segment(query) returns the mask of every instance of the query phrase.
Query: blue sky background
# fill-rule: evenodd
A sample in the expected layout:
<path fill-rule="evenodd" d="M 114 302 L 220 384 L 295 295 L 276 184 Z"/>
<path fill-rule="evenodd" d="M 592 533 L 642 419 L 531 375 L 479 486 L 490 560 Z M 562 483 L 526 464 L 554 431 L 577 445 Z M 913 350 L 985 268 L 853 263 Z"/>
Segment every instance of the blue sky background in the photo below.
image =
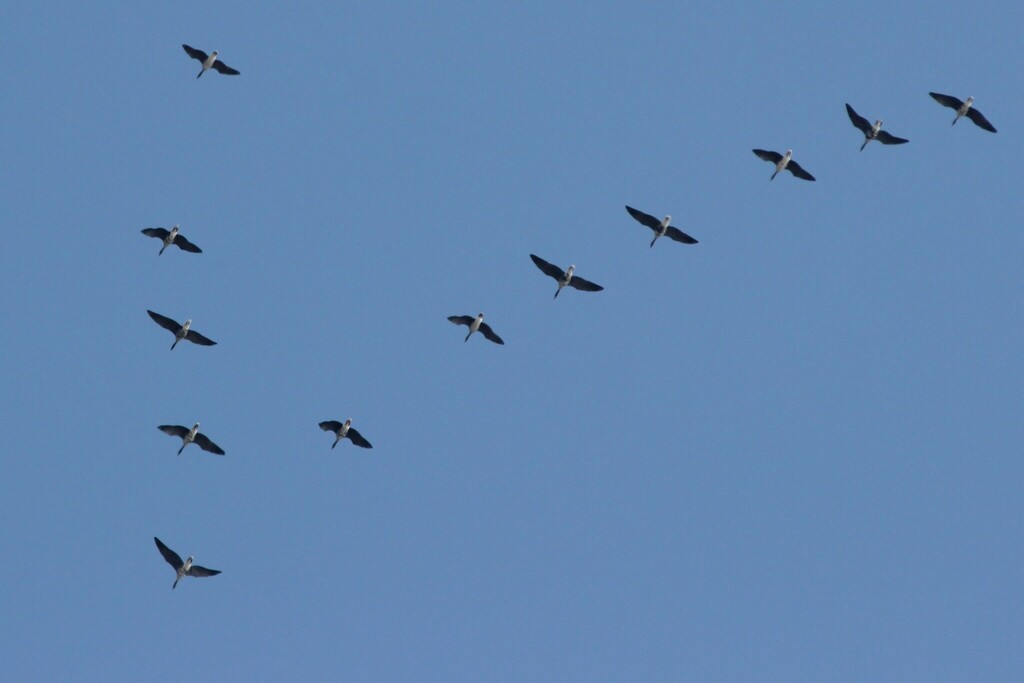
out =
<path fill-rule="evenodd" d="M 0 292 L 4 473 L 0 480 L 2 677 L 11 680 L 582 680 L 857 681 L 1020 680 L 1022 676 L 1022 305 L 1022 4 L 1006 2 L 904 8 L 885 3 L 529 3 L 500 7 L 471 2 L 314 4 L 291 8 L 242 3 L 4 3 Z M 562 293 L 529 262 L 531 252 L 607 287 L 600 294 Z M 153 545 L 152 536 L 224 574 L 179 585 Z M 659 241 L 624 212 L 625 203 L 664 216 L 701 241 L 694 247 Z M 1000 132 L 992 136 L 931 101 L 928 90 L 974 98 Z M 179 345 L 145 316 L 148 308 L 184 321 L 220 343 L 215 348 Z M 845 101 L 910 144 L 866 147 L 844 114 Z M 195 422 L 228 453 L 219 459 L 161 434 L 155 426 Z M 139 229 L 178 223 L 204 254 L 159 250 Z M 751 148 L 791 149 L 817 183 L 779 176 Z M 316 423 L 348 417 L 375 446 L 371 452 L 332 442 Z M 180 43 L 219 52 L 242 76 L 204 75 Z M 507 344 L 500 348 L 444 320 L 481 311 Z"/>

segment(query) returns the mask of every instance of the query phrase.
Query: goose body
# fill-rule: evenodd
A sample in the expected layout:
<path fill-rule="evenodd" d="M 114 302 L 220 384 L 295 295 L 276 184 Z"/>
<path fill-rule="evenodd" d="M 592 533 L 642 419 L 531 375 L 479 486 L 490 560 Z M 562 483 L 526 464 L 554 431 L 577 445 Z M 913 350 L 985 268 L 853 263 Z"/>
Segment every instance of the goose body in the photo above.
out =
<path fill-rule="evenodd" d="M 852 124 L 864 134 L 865 139 L 860 148 L 861 152 L 869 142 L 873 140 L 877 140 L 886 145 L 901 144 L 908 143 L 907 139 L 896 137 L 881 129 L 882 124 L 882 120 L 876 120 L 874 125 L 870 124 L 868 120 L 859 115 L 849 104 L 846 104 L 846 109 Z"/>
<path fill-rule="evenodd" d="M 980 111 L 973 107 L 974 100 L 973 96 L 968 97 L 966 101 L 962 101 L 955 97 L 934 92 L 929 92 L 930 96 L 942 105 L 956 110 L 956 115 L 951 125 L 955 125 L 958 120 L 965 116 L 980 128 L 993 133 L 997 132 L 996 128 L 992 125 Z"/>
<path fill-rule="evenodd" d="M 686 244 L 695 244 L 699 242 L 694 238 L 675 227 L 670 225 L 672 219 L 671 215 L 667 215 L 664 219 L 659 219 L 654 216 L 626 205 L 626 210 L 636 221 L 649 228 L 655 233 L 649 247 L 653 247 L 655 242 L 662 236 L 666 236 L 675 241 Z"/>
<path fill-rule="evenodd" d="M 180 455 L 189 444 L 194 443 L 204 450 L 219 455 L 225 455 L 225 452 L 205 435 L 198 432 L 200 424 L 198 421 L 191 429 L 180 425 L 162 425 L 158 427 L 159 430 L 169 435 L 178 437 L 182 439 L 182 444 L 177 454 Z"/>
<path fill-rule="evenodd" d="M 225 75 L 239 75 L 239 71 L 228 66 L 223 62 L 218 59 L 218 52 L 214 51 L 208 55 L 204 51 L 191 47 L 186 44 L 182 44 L 184 51 L 192 58 L 200 62 L 202 66 L 201 70 L 197 76 L 197 79 L 202 76 L 205 72 L 211 68 Z"/>
<path fill-rule="evenodd" d="M 529 254 L 535 264 L 543 273 L 556 280 L 558 284 L 558 288 L 553 297 L 557 298 L 560 292 L 564 287 L 569 286 L 582 291 L 602 291 L 603 287 L 574 275 L 575 269 L 575 265 L 570 265 L 568 269 L 564 271 L 559 267 L 544 260 L 533 254 Z"/>
<path fill-rule="evenodd" d="M 804 180 L 813 181 L 817 180 L 813 176 L 802 168 L 797 162 L 792 159 L 792 150 L 789 150 L 783 155 L 773 151 L 758 149 L 753 149 L 754 154 L 764 160 L 775 164 L 775 170 L 769 180 L 774 180 L 777 175 L 783 170 L 787 170 L 795 176 Z"/>
<path fill-rule="evenodd" d="M 197 246 L 193 244 L 180 234 L 179 226 L 175 225 L 170 231 L 162 227 L 146 228 L 140 232 L 150 237 L 160 239 L 163 244 L 158 255 L 162 255 L 165 249 L 172 244 L 184 251 L 194 253 L 202 253 L 202 250 Z"/>
<path fill-rule="evenodd" d="M 175 340 L 171 347 L 171 351 L 183 339 L 199 345 L 210 346 L 215 345 L 217 343 L 191 329 L 191 319 L 186 320 L 184 324 L 180 324 L 174 320 L 150 310 L 146 310 L 150 317 L 160 326 L 174 334 Z"/>
<path fill-rule="evenodd" d="M 454 324 L 467 326 L 469 330 L 464 340 L 468 342 L 469 337 L 475 332 L 479 331 L 489 340 L 500 345 L 504 344 L 503 340 L 491 329 L 489 325 L 483 322 L 484 314 L 480 313 L 475 318 L 472 316 L 449 316 L 448 320 Z"/>
<path fill-rule="evenodd" d="M 355 429 L 351 427 L 352 421 L 350 417 L 343 423 L 336 421 L 325 421 L 318 423 L 321 429 L 335 434 L 336 438 L 332 445 L 332 449 L 336 447 L 337 443 L 343 439 L 348 438 L 355 445 L 363 448 L 372 449 L 372 445 Z"/>
<path fill-rule="evenodd" d="M 159 551 L 164 558 L 174 569 L 176 573 L 176 577 L 172 589 L 176 588 L 177 584 L 183 577 L 188 576 L 200 578 L 214 576 L 222 571 L 210 569 L 194 564 L 194 560 L 193 556 L 189 556 L 184 562 L 179 555 L 169 548 L 156 537 L 153 537 Z"/>

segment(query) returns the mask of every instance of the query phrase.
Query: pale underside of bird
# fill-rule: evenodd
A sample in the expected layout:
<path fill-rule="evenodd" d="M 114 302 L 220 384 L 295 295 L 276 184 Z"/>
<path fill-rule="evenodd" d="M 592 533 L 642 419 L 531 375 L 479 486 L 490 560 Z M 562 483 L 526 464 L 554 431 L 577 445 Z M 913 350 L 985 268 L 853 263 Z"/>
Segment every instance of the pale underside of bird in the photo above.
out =
<path fill-rule="evenodd" d="M 348 438 L 354 445 L 371 450 L 372 446 L 355 428 L 351 427 L 352 419 L 348 419 L 343 423 L 333 420 L 320 422 L 319 425 L 322 430 L 334 433 L 336 438 L 332 445 L 332 449 L 343 439 Z"/>
<path fill-rule="evenodd" d="M 176 587 L 181 578 L 188 576 L 200 578 L 214 576 L 221 573 L 221 571 L 206 568 L 193 563 L 193 556 L 189 556 L 184 562 L 179 555 L 169 548 L 155 536 L 154 540 L 161 554 L 168 563 L 174 568 L 176 575 L 172 590 Z"/>
<path fill-rule="evenodd" d="M 802 168 L 797 162 L 792 159 L 792 150 L 787 150 L 785 155 L 772 151 L 757 149 L 753 149 L 754 154 L 763 160 L 768 161 L 774 164 L 776 168 L 769 180 L 773 180 L 780 171 L 787 170 L 797 177 L 809 181 L 817 180 L 809 173 Z"/>
<path fill-rule="evenodd" d="M 225 455 L 225 451 L 218 446 L 205 435 L 198 432 L 200 424 L 198 421 L 191 429 L 180 425 L 162 425 L 157 428 L 168 435 L 176 436 L 182 439 L 182 445 L 178 452 L 178 456 L 189 444 L 194 443 L 199 446 L 202 450 L 219 455 Z"/>
<path fill-rule="evenodd" d="M 870 124 L 867 119 L 861 116 L 847 103 L 846 108 L 849 117 L 853 125 L 861 131 L 866 137 L 860 148 L 861 152 L 869 142 L 873 140 L 877 140 L 883 144 L 888 145 L 903 144 L 908 142 L 908 140 L 894 136 L 881 129 L 882 124 L 882 120 L 877 120 L 874 125 Z"/>
<path fill-rule="evenodd" d="M 223 62 L 218 59 L 218 52 L 214 51 L 208 55 L 204 51 L 191 47 L 186 44 L 182 44 L 183 49 L 192 58 L 197 60 L 202 64 L 202 68 L 197 77 L 201 77 L 205 72 L 211 68 L 225 75 L 239 75 L 239 71 L 228 66 Z"/>
<path fill-rule="evenodd" d="M 177 224 L 170 230 L 160 227 L 147 228 L 140 231 L 144 234 L 150 237 L 159 239 L 164 243 L 158 255 L 162 255 L 165 249 L 172 244 L 184 251 L 192 253 L 202 253 L 201 249 L 186 239 L 179 231 L 179 226 Z"/>
<path fill-rule="evenodd" d="M 159 325 L 175 335 L 175 340 L 171 347 L 171 351 L 183 338 L 198 345 L 209 346 L 215 345 L 217 343 L 191 329 L 191 319 L 187 320 L 184 324 L 180 324 L 176 321 L 151 310 L 147 310 L 148 315 Z"/>
<path fill-rule="evenodd" d="M 962 101 L 955 97 L 934 92 L 929 92 L 930 96 L 942 105 L 956 110 L 956 115 L 951 125 L 954 125 L 961 118 L 965 116 L 979 127 L 989 132 L 996 133 L 996 129 L 986 118 L 980 111 L 973 107 L 974 97 L 968 97 L 967 101 Z"/>
<path fill-rule="evenodd" d="M 558 284 L 558 288 L 553 297 L 557 298 L 560 292 L 564 287 L 569 286 L 581 291 L 589 291 L 594 292 L 603 290 L 603 287 L 575 275 L 575 265 L 570 265 L 568 269 L 564 271 L 559 267 L 544 260 L 534 254 L 530 254 L 530 257 L 538 268 L 545 274 L 556 280 Z"/>
<path fill-rule="evenodd" d="M 467 341 L 472 334 L 477 331 L 481 332 L 485 338 L 497 344 L 504 345 L 503 340 L 492 330 L 488 324 L 483 322 L 483 313 L 479 313 L 476 317 L 466 315 L 464 316 L 449 316 L 448 320 L 454 324 L 459 325 L 465 325 L 469 327 L 469 331 L 463 341 Z"/>
<path fill-rule="evenodd" d="M 625 207 L 627 211 L 636 221 L 649 228 L 655 233 L 650 245 L 651 248 L 657 240 L 662 236 L 666 236 L 675 241 L 686 244 L 695 244 L 699 242 L 694 238 L 675 227 L 670 225 L 672 218 L 669 214 L 663 219 L 658 219 L 652 215 L 648 214 L 627 205 Z"/>

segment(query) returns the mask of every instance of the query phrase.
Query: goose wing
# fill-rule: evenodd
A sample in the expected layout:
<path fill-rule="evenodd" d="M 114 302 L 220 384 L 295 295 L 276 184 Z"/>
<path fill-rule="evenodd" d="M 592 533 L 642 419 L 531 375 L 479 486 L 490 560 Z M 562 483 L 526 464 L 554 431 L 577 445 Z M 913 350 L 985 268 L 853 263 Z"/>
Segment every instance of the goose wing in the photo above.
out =
<path fill-rule="evenodd" d="M 191 329 L 187 333 L 185 337 L 189 341 L 200 345 L 207 346 L 217 345 L 214 341 Z"/>
<path fill-rule="evenodd" d="M 497 344 L 504 345 L 503 341 L 491 328 L 486 322 L 480 322 L 479 330 L 487 339 Z"/>
<path fill-rule="evenodd" d="M 768 161 L 776 165 L 783 159 L 783 155 L 776 152 L 759 149 L 752 149 L 753 153 L 763 160 Z M 792 165 L 793 161 L 790 161 L 790 165 Z"/>
<path fill-rule="evenodd" d="M 188 571 L 189 576 L 201 578 L 204 577 L 214 576 L 220 574 L 222 570 L 214 570 L 193 564 Z"/>
<path fill-rule="evenodd" d="M 853 125 L 861 131 L 865 136 L 869 136 L 871 134 L 872 126 L 869 121 L 861 116 L 847 103 L 846 108 L 849 117 Z"/>
<path fill-rule="evenodd" d="M 810 181 L 815 181 L 815 178 L 801 167 L 798 163 L 791 159 L 787 165 L 787 169 L 795 176 L 802 179 Z"/>
<path fill-rule="evenodd" d="M 193 441 L 201 448 L 206 451 L 219 455 L 225 455 L 225 452 L 205 435 L 201 433 L 197 433 Z"/>
<path fill-rule="evenodd" d="M 154 321 L 163 328 L 176 334 L 182 327 L 179 323 L 165 316 L 158 314 L 151 310 L 147 310 L 147 312 Z"/>
<path fill-rule="evenodd" d="M 538 268 L 545 274 L 557 280 L 561 280 L 565 273 L 562 269 L 544 260 L 533 254 L 530 254 L 530 257 Z"/>
<path fill-rule="evenodd" d="M 985 117 L 978 109 L 973 107 L 967 111 L 966 115 L 970 120 L 983 129 L 993 133 L 997 133 L 996 129 Z"/>
<path fill-rule="evenodd" d="M 350 427 L 346 435 L 351 440 L 354 445 L 364 448 L 372 448 L 372 445 L 354 428 Z"/>
<path fill-rule="evenodd" d="M 183 49 L 190 57 L 199 61 L 204 64 L 208 58 L 208 54 L 201 50 L 196 49 L 186 44 L 182 44 Z"/>
<path fill-rule="evenodd" d="M 963 106 L 964 102 L 955 97 L 934 92 L 930 92 L 929 95 L 939 103 L 947 107 L 958 110 Z"/>
<path fill-rule="evenodd" d="M 587 280 L 574 275 L 568 284 L 570 286 L 578 290 L 585 291 L 602 291 L 603 287 Z"/>
<path fill-rule="evenodd" d="M 653 216 L 626 205 L 626 210 L 632 217 L 643 225 L 655 231 L 660 231 L 661 222 L 662 221 Z"/>
<path fill-rule="evenodd" d="M 191 253 L 202 253 L 202 250 L 187 239 L 180 233 L 175 237 L 174 244 L 182 250 Z"/>
<path fill-rule="evenodd" d="M 167 238 L 170 233 L 167 229 L 160 227 L 154 228 L 148 228 L 141 230 L 142 233 L 150 237 L 157 238 L 163 240 Z"/>
<path fill-rule="evenodd" d="M 169 548 L 156 537 L 153 538 L 161 554 L 168 563 L 177 571 L 182 567 L 184 563 L 179 555 Z"/>
<path fill-rule="evenodd" d="M 184 439 L 189 434 L 191 430 L 186 427 L 178 425 L 162 425 L 157 428 L 166 434 L 179 437 Z"/>
<path fill-rule="evenodd" d="M 677 228 L 672 226 L 669 226 L 666 231 L 666 236 L 675 241 L 687 244 L 696 244 L 698 241 L 694 238 L 683 232 Z"/>
<path fill-rule="evenodd" d="M 336 433 L 341 429 L 343 423 L 336 421 L 332 420 L 330 421 L 324 421 L 319 423 L 320 428 L 325 431 Z"/>
<path fill-rule="evenodd" d="M 225 75 L 238 75 L 241 73 L 239 71 L 233 68 L 228 66 L 224 63 L 218 59 L 213 62 L 212 68 Z"/>
<path fill-rule="evenodd" d="M 896 137 L 885 131 L 883 129 L 877 133 L 876 139 L 880 142 L 887 145 L 896 144 L 903 144 L 908 142 L 907 139 Z"/>
<path fill-rule="evenodd" d="M 475 320 L 475 316 L 449 316 L 448 319 L 451 322 L 458 325 L 471 325 Z"/>

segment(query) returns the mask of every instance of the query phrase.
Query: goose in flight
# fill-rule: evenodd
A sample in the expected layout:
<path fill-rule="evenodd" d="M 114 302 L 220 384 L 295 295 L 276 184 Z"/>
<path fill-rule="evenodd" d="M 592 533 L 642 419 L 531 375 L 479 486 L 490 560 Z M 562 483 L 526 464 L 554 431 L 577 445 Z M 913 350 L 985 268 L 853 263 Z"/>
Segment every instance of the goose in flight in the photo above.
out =
<path fill-rule="evenodd" d="M 174 320 L 149 310 L 146 310 L 150 317 L 160 326 L 172 332 L 175 336 L 175 340 L 172 345 L 171 350 L 183 339 L 185 339 L 196 344 L 207 346 L 217 345 L 216 343 L 195 331 L 190 329 L 192 319 L 186 320 L 183 326 Z"/>
<path fill-rule="evenodd" d="M 538 268 L 545 274 L 555 279 L 558 283 L 558 288 L 555 293 L 554 298 L 558 296 L 563 287 L 569 286 L 582 291 L 602 291 L 603 287 L 574 275 L 575 265 L 570 265 L 568 269 L 563 272 L 561 268 L 546 261 L 531 253 L 530 257 Z"/>
<path fill-rule="evenodd" d="M 480 313 L 475 317 L 466 315 L 464 316 L 449 316 L 448 320 L 453 323 L 459 325 L 465 325 L 469 327 L 469 331 L 466 336 L 464 341 L 468 341 L 469 337 L 475 332 L 479 330 L 487 339 L 497 344 L 504 345 L 503 341 L 498 335 L 494 333 L 490 326 L 483 322 L 484 314 Z"/>
<path fill-rule="evenodd" d="M 355 429 L 351 427 L 352 420 L 348 419 L 343 423 L 336 421 L 325 421 L 318 423 L 322 430 L 334 433 L 337 437 L 332 445 L 332 450 L 341 439 L 348 438 L 355 445 L 363 448 L 372 449 L 372 445 Z"/>
<path fill-rule="evenodd" d="M 813 181 L 817 180 L 811 174 L 807 172 L 796 162 L 792 160 L 792 150 L 787 150 L 784 156 L 776 152 L 758 149 L 753 149 L 753 152 L 760 158 L 775 164 L 776 168 L 770 179 L 773 181 L 777 174 L 783 170 L 788 170 L 795 176 L 804 180 Z"/>
<path fill-rule="evenodd" d="M 860 149 L 862 151 L 869 142 L 873 140 L 877 140 L 883 144 L 890 145 L 908 143 L 907 139 L 896 137 L 881 129 L 883 121 L 877 120 L 873 126 L 866 119 L 862 117 L 847 103 L 846 108 L 849 117 L 853 125 L 861 131 L 864 135 L 865 139 Z"/>
<path fill-rule="evenodd" d="M 225 451 L 218 446 L 205 435 L 198 432 L 200 424 L 198 421 L 191 429 L 178 425 L 162 425 L 157 428 L 166 434 L 181 438 L 183 443 L 177 454 L 180 455 L 189 444 L 194 443 L 204 450 L 219 455 L 225 455 Z"/>
<path fill-rule="evenodd" d="M 197 79 L 203 75 L 206 71 L 212 68 L 225 75 L 239 75 L 239 71 L 228 66 L 223 62 L 218 59 L 218 52 L 214 51 L 208 55 L 203 51 L 193 48 L 186 44 L 182 44 L 183 49 L 192 58 L 197 60 L 202 64 L 202 68 L 197 77 Z"/>
<path fill-rule="evenodd" d="M 636 220 L 643 225 L 653 230 L 655 235 L 650 244 L 651 248 L 659 237 L 666 236 L 675 241 L 687 244 L 697 244 L 697 240 L 675 227 L 671 226 L 671 216 L 669 215 L 660 220 L 653 216 L 626 205 L 627 212 Z"/>
<path fill-rule="evenodd" d="M 194 253 L 202 253 L 201 249 L 187 240 L 179 231 L 179 225 L 175 225 L 170 231 L 162 227 L 148 228 L 142 230 L 141 232 L 149 237 L 162 239 L 163 245 L 158 255 L 162 255 L 165 249 L 172 244 L 187 252 Z"/>
<path fill-rule="evenodd" d="M 176 587 L 177 583 L 185 576 L 200 577 L 206 577 L 218 575 L 222 571 L 210 569 L 193 564 L 193 556 L 189 556 L 187 560 L 183 562 L 180 556 L 161 542 L 159 538 L 154 537 L 154 540 L 161 554 L 164 558 L 174 569 L 176 573 L 176 578 L 172 586 L 172 590 Z"/>
<path fill-rule="evenodd" d="M 961 118 L 965 116 L 982 129 L 993 133 L 997 132 L 995 127 L 990 123 L 980 111 L 973 107 L 974 97 L 968 97 L 967 101 L 962 101 L 955 97 L 933 92 L 929 92 L 930 96 L 942 105 L 956 110 L 956 116 L 951 125 L 954 125 Z"/>

